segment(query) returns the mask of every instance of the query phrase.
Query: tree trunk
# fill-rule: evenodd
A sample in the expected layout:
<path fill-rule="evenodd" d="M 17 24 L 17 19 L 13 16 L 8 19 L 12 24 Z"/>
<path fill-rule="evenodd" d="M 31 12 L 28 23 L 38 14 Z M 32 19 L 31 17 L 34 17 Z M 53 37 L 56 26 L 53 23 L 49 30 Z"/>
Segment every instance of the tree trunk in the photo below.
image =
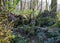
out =
<path fill-rule="evenodd" d="M 48 4 L 47 0 L 46 1 L 46 10 L 48 10 Z"/>
<path fill-rule="evenodd" d="M 38 9 L 38 0 L 37 1 L 37 11 Z"/>
<path fill-rule="evenodd" d="M 57 10 L 57 0 L 51 0 L 51 12 L 56 12 Z"/>
<path fill-rule="evenodd" d="M 1 4 L 1 0 L 0 1 L 0 6 Z"/>
<path fill-rule="evenodd" d="M 6 0 L 1 0 L 3 1 L 3 5 L 6 6 Z"/>
<path fill-rule="evenodd" d="M 30 5 L 29 9 L 33 10 L 32 9 L 32 0 L 30 0 Z M 32 15 L 30 13 L 29 24 L 31 21 L 31 17 Z"/>
<path fill-rule="evenodd" d="M 42 12 L 42 2 L 44 1 L 41 0 L 41 5 L 40 12 Z"/>
<path fill-rule="evenodd" d="M 0 0 L 0 7 L 2 4 L 2 0 Z"/>
<path fill-rule="evenodd" d="M 22 0 L 21 0 L 20 5 L 20 10 L 22 10 Z"/>

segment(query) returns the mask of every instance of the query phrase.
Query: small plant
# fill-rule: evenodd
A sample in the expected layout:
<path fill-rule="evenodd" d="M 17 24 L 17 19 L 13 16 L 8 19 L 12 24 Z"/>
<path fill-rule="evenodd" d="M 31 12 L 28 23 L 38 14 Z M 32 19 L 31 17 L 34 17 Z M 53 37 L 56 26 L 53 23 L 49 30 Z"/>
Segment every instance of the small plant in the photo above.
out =
<path fill-rule="evenodd" d="M 52 26 L 60 28 L 60 21 L 58 21 Z"/>
<path fill-rule="evenodd" d="M 28 39 L 26 39 L 20 35 L 18 36 L 16 36 L 13 40 L 12 38 L 11 43 L 28 43 L 29 42 Z"/>

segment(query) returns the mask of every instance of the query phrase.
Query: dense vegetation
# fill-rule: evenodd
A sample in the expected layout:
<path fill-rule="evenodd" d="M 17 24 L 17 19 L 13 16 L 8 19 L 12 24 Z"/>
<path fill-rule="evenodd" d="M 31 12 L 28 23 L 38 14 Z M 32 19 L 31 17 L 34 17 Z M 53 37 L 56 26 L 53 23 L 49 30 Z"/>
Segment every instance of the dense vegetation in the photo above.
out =
<path fill-rule="evenodd" d="M 0 43 L 60 43 L 60 17 L 59 19 L 60 13 L 58 12 L 57 11 L 57 0 L 53 1 L 55 0 L 51 0 L 51 10 L 48 10 L 48 4 L 47 0 L 46 1 L 46 8 L 43 12 L 42 10 L 43 8 L 42 7 L 43 3 L 42 0 L 41 0 L 41 4 L 38 8 L 38 3 L 40 1 L 36 0 L 30 0 L 30 1 L 27 7 L 29 8 L 27 9 L 25 8 L 26 6 L 27 1 L 26 3 L 27 0 L 25 0 L 25 2 L 21 0 L 0 0 Z M 19 4 L 20 5 L 19 11 L 15 8 L 18 7 L 19 7 L 19 6 L 16 6 Z M 40 10 L 39 8 L 40 6 L 41 8 Z M 36 6 L 37 8 L 35 8 Z"/>

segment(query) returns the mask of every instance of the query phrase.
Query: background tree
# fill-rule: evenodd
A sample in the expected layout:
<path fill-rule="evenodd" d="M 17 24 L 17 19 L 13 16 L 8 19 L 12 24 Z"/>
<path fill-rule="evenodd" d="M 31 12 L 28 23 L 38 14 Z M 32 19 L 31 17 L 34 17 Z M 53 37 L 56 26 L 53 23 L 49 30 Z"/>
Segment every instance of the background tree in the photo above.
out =
<path fill-rule="evenodd" d="M 46 0 L 46 10 L 48 10 L 48 1 Z"/>
<path fill-rule="evenodd" d="M 40 11 L 42 12 L 42 2 L 44 1 L 41 0 L 41 7 Z"/>
<path fill-rule="evenodd" d="M 2 0 L 0 0 L 0 5 L 2 5 Z"/>
<path fill-rule="evenodd" d="M 51 12 L 56 12 L 57 10 L 57 0 L 51 0 Z"/>
<path fill-rule="evenodd" d="M 20 7 L 21 11 L 23 9 L 22 6 L 22 0 L 20 1 L 20 5 L 21 9 Z"/>

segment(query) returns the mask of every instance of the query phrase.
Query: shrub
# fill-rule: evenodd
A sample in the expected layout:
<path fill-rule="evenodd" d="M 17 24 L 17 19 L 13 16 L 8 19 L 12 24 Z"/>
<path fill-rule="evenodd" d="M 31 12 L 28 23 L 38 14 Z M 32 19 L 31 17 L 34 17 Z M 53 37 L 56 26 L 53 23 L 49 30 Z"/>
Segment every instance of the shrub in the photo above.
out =
<path fill-rule="evenodd" d="M 0 43 L 10 43 L 10 39 L 14 37 L 12 37 L 13 35 L 11 29 L 13 28 L 13 24 L 14 24 L 12 20 L 9 24 L 8 21 L 8 17 L 5 11 L 3 12 L 5 13 L 1 13 L 0 16 Z"/>
<path fill-rule="evenodd" d="M 54 24 L 54 22 L 53 18 L 50 17 L 46 18 L 48 17 L 44 17 L 42 18 L 38 18 L 38 22 L 40 26 L 50 26 Z"/>
<path fill-rule="evenodd" d="M 19 34 L 15 37 L 15 38 L 11 40 L 11 43 L 28 43 L 29 42 L 28 39 L 23 37 Z"/>

